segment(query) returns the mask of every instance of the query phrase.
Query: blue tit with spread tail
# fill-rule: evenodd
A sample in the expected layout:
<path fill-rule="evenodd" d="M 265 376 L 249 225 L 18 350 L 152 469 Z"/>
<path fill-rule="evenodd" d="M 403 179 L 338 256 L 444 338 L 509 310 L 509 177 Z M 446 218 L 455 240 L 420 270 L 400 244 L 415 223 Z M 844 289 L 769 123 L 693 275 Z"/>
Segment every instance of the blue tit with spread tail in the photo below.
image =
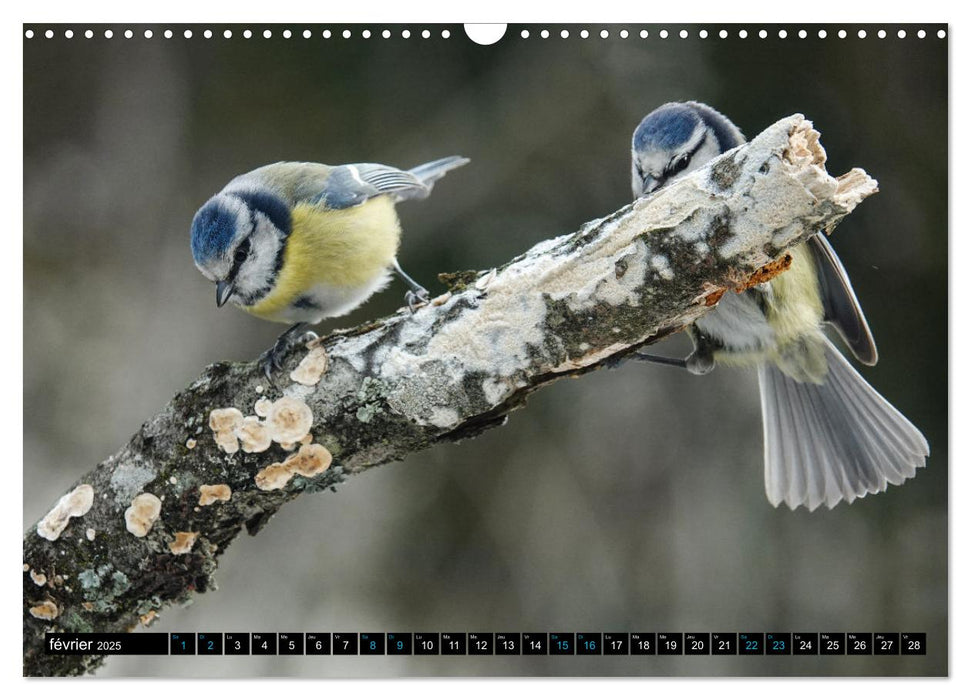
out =
<path fill-rule="evenodd" d="M 924 466 L 930 447 L 921 432 L 877 392 L 856 371 L 824 334 L 824 324 L 831 325 L 859 362 L 870 366 L 877 362 L 877 350 L 867 322 L 842 263 L 825 236 L 819 232 L 790 251 L 792 259 L 789 269 L 767 282 L 740 293 L 727 292 L 714 309 L 701 317 L 688 329 L 695 348 L 685 360 L 635 353 L 637 359 L 682 367 L 698 375 L 710 371 L 716 363 L 757 366 L 763 418 L 765 486 L 769 501 L 775 506 L 784 502 L 791 510 L 803 505 L 812 511 L 823 503 L 829 508 L 904 482 Z M 635 198 L 646 196 L 746 141 L 739 129 L 726 116 L 699 102 L 668 103 L 647 114 L 634 131 L 632 141 L 632 185 Z"/>
<path fill-rule="evenodd" d="M 403 272 L 397 260 L 401 230 L 395 207 L 399 201 L 427 198 L 435 182 L 448 172 L 469 162 L 465 157 L 450 156 L 405 170 L 379 164 L 365 163 L 332 166 L 307 162 L 283 162 L 267 165 L 235 178 L 198 210 L 191 224 L 191 249 L 196 266 L 216 287 L 216 306 L 231 302 L 253 315 L 271 321 L 293 324 L 259 360 L 267 375 L 280 368 L 285 355 L 310 326 L 326 318 L 347 314 L 388 284 L 393 269 L 409 287 L 406 300 L 413 311 L 417 302 L 427 302 L 429 292 Z"/>

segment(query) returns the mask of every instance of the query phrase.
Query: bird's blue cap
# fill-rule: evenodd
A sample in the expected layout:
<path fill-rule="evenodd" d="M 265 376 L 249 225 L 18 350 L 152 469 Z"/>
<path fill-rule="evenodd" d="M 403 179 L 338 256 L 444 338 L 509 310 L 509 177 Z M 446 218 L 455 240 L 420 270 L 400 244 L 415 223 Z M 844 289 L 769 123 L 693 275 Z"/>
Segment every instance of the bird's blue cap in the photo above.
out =
<path fill-rule="evenodd" d="M 684 143 L 689 139 L 701 120 L 696 110 L 687 105 L 678 103 L 669 103 L 654 110 L 643 119 L 635 131 L 633 137 L 633 147 L 636 151 L 653 150 L 671 150 Z"/>
<path fill-rule="evenodd" d="M 216 199 L 212 199 L 200 208 L 193 219 L 191 227 L 191 247 L 194 260 L 198 263 L 204 263 L 220 256 L 228 249 L 235 235 L 237 217 Z"/>

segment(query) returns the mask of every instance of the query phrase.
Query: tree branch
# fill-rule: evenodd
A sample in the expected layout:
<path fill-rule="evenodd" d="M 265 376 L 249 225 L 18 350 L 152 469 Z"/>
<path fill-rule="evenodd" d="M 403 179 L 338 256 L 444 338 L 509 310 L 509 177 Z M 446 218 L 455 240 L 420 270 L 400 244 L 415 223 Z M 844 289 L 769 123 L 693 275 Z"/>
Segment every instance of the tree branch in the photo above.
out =
<path fill-rule="evenodd" d="M 334 487 L 348 476 L 439 443 L 470 437 L 500 424 L 538 388 L 564 376 L 577 376 L 687 326 L 714 305 L 726 290 L 746 288 L 786 269 L 786 250 L 821 229 L 828 232 L 864 198 L 876 191 L 876 183 L 858 168 L 835 180 L 824 171 L 825 155 L 809 122 L 798 114 L 774 124 L 753 140 L 666 188 L 570 234 L 542 242 L 498 269 L 449 277 L 453 290 L 413 313 L 405 312 L 315 341 L 307 352 L 296 352 L 272 387 L 253 363 L 213 365 L 140 429 L 127 445 L 77 482 L 76 488 L 24 537 L 24 675 L 73 675 L 97 668 L 102 656 L 45 656 L 44 632 L 118 632 L 149 624 L 160 608 L 212 588 L 217 559 L 244 527 L 254 535 L 283 504 L 301 494 Z"/>

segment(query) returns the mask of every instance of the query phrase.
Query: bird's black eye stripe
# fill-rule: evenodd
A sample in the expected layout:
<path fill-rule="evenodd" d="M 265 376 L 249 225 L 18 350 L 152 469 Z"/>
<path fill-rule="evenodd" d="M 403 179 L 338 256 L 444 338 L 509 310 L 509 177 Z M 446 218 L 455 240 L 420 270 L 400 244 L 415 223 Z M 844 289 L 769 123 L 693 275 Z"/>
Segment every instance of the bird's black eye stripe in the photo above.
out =
<path fill-rule="evenodd" d="M 706 142 L 706 138 L 702 138 L 694 147 L 691 151 L 682 155 L 678 158 L 670 163 L 665 170 L 665 174 L 669 176 L 683 171 L 689 164 L 691 160 L 704 144 Z"/>
<path fill-rule="evenodd" d="M 226 279 L 234 280 L 236 277 L 242 264 L 245 262 L 249 255 L 251 248 L 251 239 L 248 237 L 238 245 L 234 254 L 233 264 L 229 273 Z"/>
<path fill-rule="evenodd" d="M 666 169 L 666 174 L 673 175 L 682 171 L 687 167 L 691 159 L 691 154 L 684 154 L 670 164 Z"/>
<path fill-rule="evenodd" d="M 249 254 L 251 246 L 251 238 L 246 238 L 238 246 L 234 256 L 234 260 L 239 263 L 245 261 Z"/>

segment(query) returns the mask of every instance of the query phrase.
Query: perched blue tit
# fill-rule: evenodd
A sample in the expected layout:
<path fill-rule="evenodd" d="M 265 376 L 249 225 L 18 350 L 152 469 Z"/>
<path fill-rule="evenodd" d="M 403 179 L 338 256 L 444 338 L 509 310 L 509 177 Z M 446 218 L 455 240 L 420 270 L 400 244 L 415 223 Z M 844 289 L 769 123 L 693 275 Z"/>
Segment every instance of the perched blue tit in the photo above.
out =
<path fill-rule="evenodd" d="M 191 224 L 191 247 L 195 264 L 205 277 L 216 284 L 216 305 L 222 307 L 228 300 L 255 316 L 272 321 L 293 324 L 259 360 L 268 376 L 280 367 L 287 352 L 309 327 L 325 318 L 345 315 L 387 285 L 392 268 L 410 288 L 405 298 L 412 310 L 416 301 L 428 301 L 428 292 L 403 272 L 396 259 L 401 231 L 394 205 L 402 200 L 427 198 L 435 182 L 451 170 L 470 162 L 465 158 L 453 155 L 405 171 L 384 165 L 365 163 L 336 166 L 301 162 L 284 162 L 268 165 L 236 177 L 198 210 Z"/>
<path fill-rule="evenodd" d="M 697 320 L 689 330 L 695 349 L 685 360 L 638 354 L 637 359 L 679 366 L 699 375 L 711 370 L 715 363 L 757 366 L 763 417 L 765 483 L 768 500 L 775 506 L 832 507 L 904 482 L 924 465 L 930 449 L 922 433 L 876 391 L 855 370 L 824 334 L 824 322 L 831 325 L 860 362 L 870 366 L 877 362 L 877 348 L 844 267 L 825 236 L 819 233 L 791 250 L 791 268 L 768 282 L 741 293 L 726 293 L 714 309 Z M 728 118 L 702 103 L 667 103 L 645 116 L 632 135 L 632 185 L 635 198 L 644 196 L 705 165 L 709 160 L 745 142 L 744 136 Z"/>

